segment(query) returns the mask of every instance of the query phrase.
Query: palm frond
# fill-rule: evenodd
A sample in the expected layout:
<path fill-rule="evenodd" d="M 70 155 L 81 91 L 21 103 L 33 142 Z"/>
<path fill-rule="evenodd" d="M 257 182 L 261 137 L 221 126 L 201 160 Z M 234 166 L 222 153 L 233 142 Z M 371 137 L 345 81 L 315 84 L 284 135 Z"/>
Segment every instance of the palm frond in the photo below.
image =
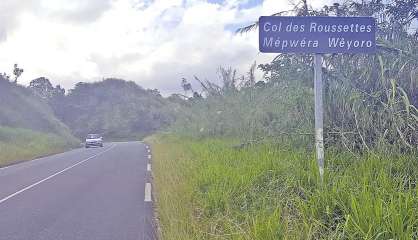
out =
<path fill-rule="evenodd" d="M 256 21 L 256 22 L 247 26 L 240 28 L 236 30 L 236 34 L 242 34 L 247 33 L 254 30 L 258 28 L 259 24 L 259 21 Z M 294 11 L 292 10 L 290 11 L 284 11 L 272 14 L 271 16 L 283 16 L 281 15 Z"/>

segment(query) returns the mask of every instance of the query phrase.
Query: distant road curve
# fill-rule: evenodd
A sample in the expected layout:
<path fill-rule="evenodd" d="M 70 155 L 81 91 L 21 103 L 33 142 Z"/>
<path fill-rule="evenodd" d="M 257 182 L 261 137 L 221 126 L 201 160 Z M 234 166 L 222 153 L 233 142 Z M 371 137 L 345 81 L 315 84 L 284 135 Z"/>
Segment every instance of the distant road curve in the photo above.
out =
<path fill-rule="evenodd" d="M 102 148 L 79 149 L 15 165 L 0 169 L 0 240 L 154 240 L 153 214 L 152 205 L 150 174 L 151 169 L 150 154 L 146 146 L 139 142 L 125 142 L 123 143 L 108 143 Z"/>

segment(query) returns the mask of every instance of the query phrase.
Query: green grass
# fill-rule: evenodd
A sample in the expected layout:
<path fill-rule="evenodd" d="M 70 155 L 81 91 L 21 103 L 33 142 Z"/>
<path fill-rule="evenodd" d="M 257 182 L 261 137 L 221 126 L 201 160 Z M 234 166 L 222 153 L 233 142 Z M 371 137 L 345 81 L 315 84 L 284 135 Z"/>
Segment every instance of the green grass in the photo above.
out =
<path fill-rule="evenodd" d="M 26 129 L 11 128 L 5 127 L 0 127 L 0 167 L 19 161 L 34 159 L 34 158 L 64 151 L 72 147 L 77 146 L 77 141 L 72 137 L 64 137 L 53 134 L 49 134 Z"/>
<path fill-rule="evenodd" d="M 348 154 L 335 152 L 326 152 L 326 174 L 323 184 L 319 181 L 314 154 L 301 150 L 289 149 L 278 144 L 266 143 L 239 150 L 232 148 L 234 140 L 226 139 L 200 139 L 163 135 L 147 138 L 152 145 L 154 178 L 157 197 L 157 206 L 164 240 L 213 239 L 246 239 L 250 240 L 287 239 L 418 239 L 418 203 L 416 182 L 418 177 L 418 158 L 417 154 L 406 156 L 381 156 L 377 154 L 371 154 L 356 158 Z"/>

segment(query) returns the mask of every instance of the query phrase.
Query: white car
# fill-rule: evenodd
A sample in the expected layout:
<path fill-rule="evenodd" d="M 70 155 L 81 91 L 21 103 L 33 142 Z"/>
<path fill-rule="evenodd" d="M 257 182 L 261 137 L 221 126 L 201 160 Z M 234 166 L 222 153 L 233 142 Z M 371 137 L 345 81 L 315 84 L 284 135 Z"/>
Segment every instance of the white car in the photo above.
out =
<path fill-rule="evenodd" d="M 104 147 L 103 146 L 103 137 L 99 134 L 88 134 L 86 139 L 85 142 L 85 147 L 88 148 L 92 146 Z"/>

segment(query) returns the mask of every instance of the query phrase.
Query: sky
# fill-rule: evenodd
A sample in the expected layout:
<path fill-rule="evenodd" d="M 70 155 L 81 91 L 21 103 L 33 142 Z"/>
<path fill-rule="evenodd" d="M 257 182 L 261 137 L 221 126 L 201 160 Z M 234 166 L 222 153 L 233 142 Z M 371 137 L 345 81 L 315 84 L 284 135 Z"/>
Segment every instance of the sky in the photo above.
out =
<path fill-rule="evenodd" d="M 0 71 L 12 75 L 13 66 L 16 62 L 24 71 L 18 83 L 25 85 L 37 77 L 48 77 L 54 85 L 58 84 L 69 90 L 78 82 L 92 82 L 111 77 L 134 81 L 145 88 L 158 88 L 164 95 L 181 91 L 180 82 L 183 77 L 190 80 L 192 84 L 198 84 L 192 80 L 194 75 L 216 82 L 218 78 L 218 68 L 221 66 L 234 68 L 244 75 L 254 62 L 261 63 L 270 62 L 275 55 L 259 53 L 257 31 L 241 35 L 234 33 L 236 29 L 254 22 L 262 15 L 270 15 L 276 12 L 290 9 L 295 0 L 73 0 L 0 0 Z M 312 7 L 320 7 L 334 1 L 330 0 L 311 0 Z"/>

